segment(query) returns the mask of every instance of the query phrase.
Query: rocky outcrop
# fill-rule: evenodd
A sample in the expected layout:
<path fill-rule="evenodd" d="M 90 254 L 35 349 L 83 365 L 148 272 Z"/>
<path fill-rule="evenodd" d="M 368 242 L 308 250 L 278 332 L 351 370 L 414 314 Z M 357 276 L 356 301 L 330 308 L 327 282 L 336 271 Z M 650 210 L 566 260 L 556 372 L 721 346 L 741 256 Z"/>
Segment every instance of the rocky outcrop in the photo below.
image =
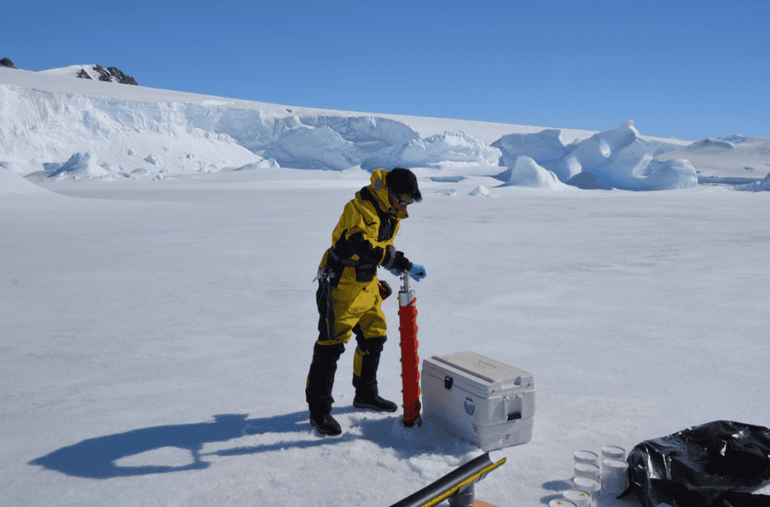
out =
<path fill-rule="evenodd" d="M 13 62 L 8 58 L 4 58 L 0 60 L 0 66 L 8 67 L 11 68 L 15 68 Z"/>
<path fill-rule="evenodd" d="M 138 85 L 138 82 L 131 76 L 127 75 L 115 67 L 109 67 L 106 69 L 99 65 L 93 65 L 91 69 L 96 76 L 98 80 L 106 82 L 115 82 L 123 84 Z M 77 77 L 87 79 L 92 79 L 90 74 L 86 69 L 81 69 L 76 76 Z"/>
<path fill-rule="evenodd" d="M 138 85 L 137 81 L 131 76 L 126 75 L 121 71 L 115 67 L 108 67 L 107 72 L 111 77 L 119 83 L 123 84 Z"/>

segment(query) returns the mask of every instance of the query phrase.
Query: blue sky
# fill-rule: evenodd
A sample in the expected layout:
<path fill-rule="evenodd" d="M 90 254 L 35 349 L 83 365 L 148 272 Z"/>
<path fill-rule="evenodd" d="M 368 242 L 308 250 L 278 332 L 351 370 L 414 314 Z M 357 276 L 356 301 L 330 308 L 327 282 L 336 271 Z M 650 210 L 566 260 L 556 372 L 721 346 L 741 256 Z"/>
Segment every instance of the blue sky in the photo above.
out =
<path fill-rule="evenodd" d="M 290 105 L 368 112 L 468 119 L 561 128 L 607 130 L 633 118 L 642 134 L 693 140 L 737 133 L 770 138 L 770 0 L 637 1 L 505 1 L 359 0 L 317 1 L 283 0 L 156 1 L 136 0 L 49 2 L 29 0 L 4 6 L 4 25 L 0 35 L 0 58 L 9 57 L 18 68 L 36 71 L 76 64 L 96 63 L 119 68 L 146 86 Z"/>

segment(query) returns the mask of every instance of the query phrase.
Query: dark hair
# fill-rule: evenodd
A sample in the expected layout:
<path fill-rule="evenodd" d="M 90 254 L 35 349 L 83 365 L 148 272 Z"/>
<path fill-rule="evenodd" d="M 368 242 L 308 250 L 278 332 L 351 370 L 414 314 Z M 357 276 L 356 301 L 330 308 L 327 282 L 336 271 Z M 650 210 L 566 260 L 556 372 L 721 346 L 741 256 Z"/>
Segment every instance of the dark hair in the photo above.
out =
<path fill-rule="evenodd" d="M 386 177 L 386 185 L 390 191 L 398 195 L 401 194 L 405 194 L 412 198 L 415 202 L 420 202 L 422 198 L 418 185 L 416 177 L 412 171 L 406 168 L 396 167 L 389 172 Z"/>

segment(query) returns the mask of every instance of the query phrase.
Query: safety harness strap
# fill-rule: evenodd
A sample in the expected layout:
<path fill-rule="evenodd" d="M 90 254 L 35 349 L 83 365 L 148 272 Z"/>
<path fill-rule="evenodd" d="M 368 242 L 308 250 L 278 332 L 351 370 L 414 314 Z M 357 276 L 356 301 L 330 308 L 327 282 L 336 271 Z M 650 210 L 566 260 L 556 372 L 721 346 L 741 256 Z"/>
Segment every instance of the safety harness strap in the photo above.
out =
<path fill-rule="evenodd" d="M 361 261 L 349 259 L 343 259 L 335 252 L 333 248 L 328 248 L 328 256 L 336 262 L 338 262 L 345 266 L 348 266 L 362 268 L 376 268 L 377 265 L 372 263 L 366 263 Z"/>

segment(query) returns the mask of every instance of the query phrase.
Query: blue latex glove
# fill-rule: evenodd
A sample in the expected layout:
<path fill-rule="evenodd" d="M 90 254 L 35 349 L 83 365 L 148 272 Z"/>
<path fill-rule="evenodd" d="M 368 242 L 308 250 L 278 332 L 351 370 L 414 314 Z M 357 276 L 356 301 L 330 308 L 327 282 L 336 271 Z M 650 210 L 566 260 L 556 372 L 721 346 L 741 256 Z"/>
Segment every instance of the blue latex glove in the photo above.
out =
<path fill-rule="evenodd" d="M 412 268 L 408 272 L 411 277 L 416 281 L 420 282 L 419 281 L 426 277 L 427 273 L 425 267 L 417 264 L 413 264 Z"/>
<path fill-rule="evenodd" d="M 396 269 L 391 269 L 390 272 L 393 276 L 397 277 L 401 277 L 401 276 L 403 272 Z"/>

